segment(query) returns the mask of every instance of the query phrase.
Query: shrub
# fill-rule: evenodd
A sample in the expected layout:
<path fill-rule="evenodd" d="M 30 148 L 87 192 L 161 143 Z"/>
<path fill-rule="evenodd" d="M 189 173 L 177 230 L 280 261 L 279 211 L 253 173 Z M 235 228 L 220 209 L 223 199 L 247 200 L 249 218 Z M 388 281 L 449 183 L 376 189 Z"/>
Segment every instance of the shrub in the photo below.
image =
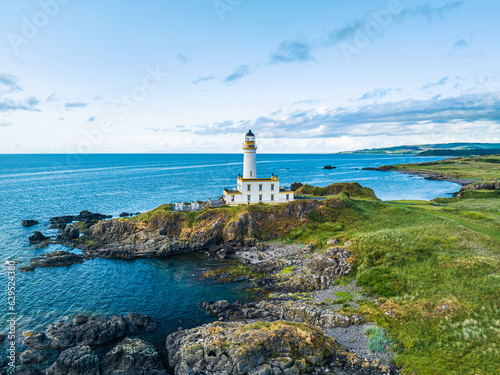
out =
<path fill-rule="evenodd" d="M 368 347 L 370 351 L 374 352 L 385 353 L 386 351 L 386 347 L 389 343 L 389 342 L 386 336 L 385 331 L 383 328 L 376 326 L 369 326 L 365 328 L 365 333 L 368 334 Z"/>

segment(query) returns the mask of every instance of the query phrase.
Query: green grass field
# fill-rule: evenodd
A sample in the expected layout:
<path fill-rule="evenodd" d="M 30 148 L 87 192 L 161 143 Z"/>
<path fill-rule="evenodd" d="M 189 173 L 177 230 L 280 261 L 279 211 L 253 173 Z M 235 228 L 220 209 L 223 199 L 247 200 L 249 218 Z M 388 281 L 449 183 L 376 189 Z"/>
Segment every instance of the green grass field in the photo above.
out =
<path fill-rule="evenodd" d="M 486 156 L 454 158 L 446 159 L 441 161 L 410 164 L 405 164 L 395 165 L 393 170 L 410 170 L 434 173 L 448 177 L 470 179 L 485 181 L 496 181 L 500 180 L 500 155 L 490 155 Z"/>

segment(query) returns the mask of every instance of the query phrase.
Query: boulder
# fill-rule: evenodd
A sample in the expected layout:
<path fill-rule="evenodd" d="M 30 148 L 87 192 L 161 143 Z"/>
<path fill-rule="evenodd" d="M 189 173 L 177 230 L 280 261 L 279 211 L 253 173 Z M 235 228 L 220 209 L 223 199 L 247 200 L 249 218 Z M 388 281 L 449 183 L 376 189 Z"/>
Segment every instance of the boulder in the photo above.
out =
<path fill-rule="evenodd" d="M 42 332 L 35 332 L 29 337 L 24 341 L 24 344 L 34 349 L 42 350 L 47 349 L 50 345 L 50 341 L 48 337 Z"/>
<path fill-rule="evenodd" d="M 106 344 L 114 340 L 122 338 L 129 333 L 135 333 L 142 329 L 149 331 L 154 331 L 157 327 L 153 320 L 145 314 L 130 313 L 125 316 L 114 316 L 110 319 L 106 317 L 90 316 L 78 316 L 71 320 L 62 321 L 49 325 L 47 332 L 50 338 L 50 346 L 54 349 L 64 349 L 72 347 L 76 345 L 88 345 L 97 346 Z"/>
<path fill-rule="evenodd" d="M 71 240 L 79 238 L 80 234 L 79 230 L 75 225 L 71 224 L 67 224 L 60 236 L 62 240 Z"/>
<path fill-rule="evenodd" d="M 35 363 L 40 363 L 44 361 L 46 357 L 45 354 L 33 349 L 28 349 L 20 354 L 19 356 L 19 360 L 21 364 L 25 365 Z"/>
<path fill-rule="evenodd" d="M 128 332 L 132 333 L 136 333 L 139 329 L 143 329 L 148 332 L 152 332 L 157 329 L 157 325 L 148 315 L 144 314 L 133 313 L 129 313 L 123 317 L 123 318 L 126 323 Z"/>
<path fill-rule="evenodd" d="M 45 375 L 100 375 L 99 360 L 90 347 L 86 345 L 74 347 L 64 350 L 60 355 L 56 362 L 49 367 L 45 372 Z"/>
<path fill-rule="evenodd" d="M 37 231 L 35 231 L 33 235 L 29 237 L 29 242 L 32 244 L 38 244 L 49 240 L 49 237 L 44 236 L 41 232 Z"/>
<path fill-rule="evenodd" d="M 168 375 L 162 364 L 158 353 L 154 346 L 140 339 L 134 339 L 126 338 L 104 356 L 101 367 L 102 369 L 102 375 L 136 375 L 140 374 L 157 375 Z"/>
<path fill-rule="evenodd" d="M 336 169 L 336 167 L 329 165 L 327 165 L 322 168 L 328 170 L 335 169 Z"/>
<path fill-rule="evenodd" d="M 39 222 L 34 220 L 26 220 L 22 221 L 21 225 L 25 227 L 29 227 L 39 224 Z"/>

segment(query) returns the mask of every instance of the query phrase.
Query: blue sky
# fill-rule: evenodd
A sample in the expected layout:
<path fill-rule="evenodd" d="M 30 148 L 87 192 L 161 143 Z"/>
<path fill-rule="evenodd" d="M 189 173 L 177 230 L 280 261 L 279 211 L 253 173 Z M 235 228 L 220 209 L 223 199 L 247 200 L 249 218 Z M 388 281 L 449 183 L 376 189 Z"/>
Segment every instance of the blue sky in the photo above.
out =
<path fill-rule="evenodd" d="M 33 1 L 1 0 L 0 8 L 0 153 L 201 152 L 240 152 L 242 136 L 250 128 L 257 134 L 261 152 L 329 152 L 396 145 L 451 142 L 500 142 L 500 22 L 500 2 L 492 0 L 415 1 L 411 0 L 358 1 L 322 0 L 301 1 L 291 0 L 147 0 L 140 2 L 128 0 L 47 0 Z"/>

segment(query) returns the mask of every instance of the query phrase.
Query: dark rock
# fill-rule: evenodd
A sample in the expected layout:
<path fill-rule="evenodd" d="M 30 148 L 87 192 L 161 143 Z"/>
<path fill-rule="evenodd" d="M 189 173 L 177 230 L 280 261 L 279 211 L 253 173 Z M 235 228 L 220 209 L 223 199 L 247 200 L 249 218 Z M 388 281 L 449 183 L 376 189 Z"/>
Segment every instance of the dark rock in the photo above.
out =
<path fill-rule="evenodd" d="M 79 238 L 80 234 L 79 229 L 75 226 L 72 224 L 67 224 L 60 236 L 62 240 L 71 240 Z"/>
<path fill-rule="evenodd" d="M 53 364 L 46 370 L 45 375 L 100 375 L 99 360 L 89 346 L 84 345 L 67 349 L 62 352 L 56 362 Z"/>
<path fill-rule="evenodd" d="M 122 212 L 124 213 L 120 213 L 119 216 L 120 217 L 125 217 L 132 216 L 132 214 L 130 213 Z"/>
<path fill-rule="evenodd" d="M 102 375 L 136 375 L 140 374 L 157 375 L 168 375 L 162 364 L 158 353 L 154 346 L 139 339 L 134 339 L 126 338 L 117 345 L 109 352 L 104 357 L 102 363 Z"/>
<path fill-rule="evenodd" d="M 130 313 L 125 316 L 114 316 L 110 319 L 106 317 L 88 316 L 77 316 L 72 320 L 62 321 L 49 325 L 47 332 L 50 338 L 50 344 L 53 349 L 65 349 L 79 344 L 97 346 L 106 344 L 114 340 L 122 338 L 129 333 L 136 333 L 140 329 L 144 329 L 147 331 L 154 331 L 157 327 L 153 320 L 145 314 Z"/>
<path fill-rule="evenodd" d="M 39 231 L 35 231 L 33 235 L 29 237 L 29 242 L 32 244 L 40 244 L 40 243 L 48 241 L 50 238 L 45 236 L 40 232 Z"/>
<path fill-rule="evenodd" d="M 144 329 L 148 332 L 152 332 L 157 329 L 157 325 L 148 315 L 144 314 L 133 313 L 129 313 L 123 317 L 124 321 L 125 321 L 127 326 L 127 330 L 132 333 L 136 333 L 140 329 Z"/>
<path fill-rule="evenodd" d="M 44 361 L 46 357 L 45 354 L 33 349 L 29 349 L 19 354 L 19 359 L 20 363 L 24 365 L 36 363 L 40 363 Z"/>
<path fill-rule="evenodd" d="M 299 182 L 295 182 L 291 184 L 291 190 L 294 191 L 298 190 L 299 188 L 303 186 L 303 184 Z"/>
<path fill-rule="evenodd" d="M 25 227 L 29 227 L 39 224 L 39 222 L 34 220 L 26 220 L 22 221 L 21 225 Z"/>
<path fill-rule="evenodd" d="M 328 170 L 335 169 L 336 169 L 336 167 L 329 165 L 327 165 L 322 168 Z"/>
<path fill-rule="evenodd" d="M 29 337 L 24 341 L 25 345 L 26 345 L 32 348 L 40 350 L 47 349 L 50 345 L 50 341 L 48 337 L 42 332 L 35 332 Z"/>
<path fill-rule="evenodd" d="M 42 375 L 42 373 L 39 369 L 31 368 L 24 368 L 26 369 L 19 370 L 15 372 L 10 374 L 11 375 Z M 1 371 L 0 369 L 0 373 L 1 375 Z"/>
<path fill-rule="evenodd" d="M 20 271 L 32 271 L 35 269 L 33 268 L 42 267 L 40 268 L 51 267 L 70 266 L 79 263 L 83 263 L 85 257 L 79 254 L 75 254 L 64 251 L 55 251 L 57 252 L 48 253 L 31 259 L 29 266 L 20 267 Z"/>
<path fill-rule="evenodd" d="M 111 215 L 105 215 L 97 213 L 93 213 L 86 210 L 80 212 L 80 214 L 76 216 L 72 215 L 68 215 L 64 216 L 50 218 L 51 227 L 63 230 L 67 224 L 74 222 L 72 221 L 77 221 L 84 222 L 87 227 L 94 223 L 104 219 L 111 218 Z"/>

